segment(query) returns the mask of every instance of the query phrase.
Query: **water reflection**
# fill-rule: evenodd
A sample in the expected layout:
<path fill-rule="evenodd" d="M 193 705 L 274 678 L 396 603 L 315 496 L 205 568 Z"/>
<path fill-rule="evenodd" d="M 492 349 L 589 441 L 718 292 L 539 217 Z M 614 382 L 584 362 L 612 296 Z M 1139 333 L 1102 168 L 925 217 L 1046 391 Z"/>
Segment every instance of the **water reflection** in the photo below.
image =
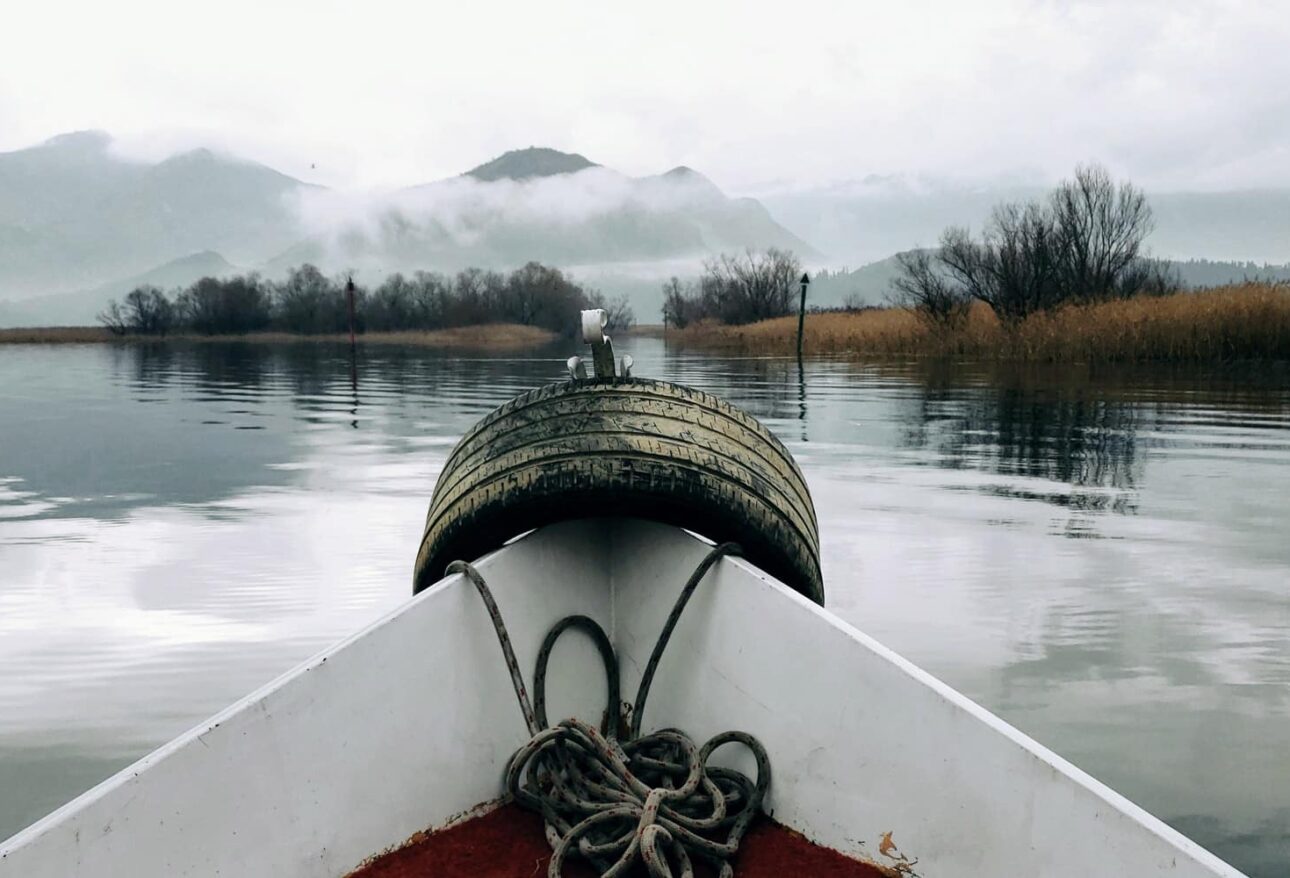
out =
<path fill-rule="evenodd" d="M 1043 501 L 1083 511 L 1108 511 L 1127 515 L 1136 511 L 1136 487 L 1143 468 L 1138 446 L 1138 431 L 1153 428 L 1151 413 L 1129 402 L 1098 397 L 1086 383 L 1042 383 L 1024 372 L 1005 373 L 992 382 L 965 382 L 963 372 L 945 364 L 925 367 L 919 374 L 922 390 L 902 414 L 905 430 L 902 440 L 908 447 L 934 452 L 938 465 L 950 467 L 982 467 L 1003 475 L 1039 480 L 1060 486 L 1059 490 L 1039 493 L 1002 482 L 988 489 L 1002 496 Z"/>
<path fill-rule="evenodd" d="M 805 442 L 809 441 L 806 426 L 808 410 L 807 405 L 806 375 L 803 359 L 799 356 L 797 360 L 799 413 L 798 418 L 801 423 L 800 441 Z"/>
<path fill-rule="evenodd" d="M 800 461 L 818 507 L 829 606 L 1255 875 L 1271 875 L 1290 858 L 1290 805 L 1275 780 L 1290 762 L 1290 548 L 1282 533 L 1290 495 L 1290 378 L 1283 372 L 971 368 L 700 356 L 648 339 L 629 339 L 636 374 L 681 380 L 731 399 L 774 428 Z M 0 836 L 18 827 L 407 597 L 413 553 L 433 481 L 456 438 L 485 412 L 521 390 L 562 377 L 568 345 L 503 357 L 446 355 L 418 349 L 304 343 L 0 348 Z"/>

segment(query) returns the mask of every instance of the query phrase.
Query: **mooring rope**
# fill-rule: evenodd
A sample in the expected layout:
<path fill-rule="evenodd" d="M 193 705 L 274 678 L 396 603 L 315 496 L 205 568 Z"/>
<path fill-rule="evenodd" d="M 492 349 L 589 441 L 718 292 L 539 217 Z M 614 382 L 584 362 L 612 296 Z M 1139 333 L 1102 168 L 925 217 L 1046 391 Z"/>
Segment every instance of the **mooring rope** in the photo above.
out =
<path fill-rule="evenodd" d="M 753 736 L 736 730 L 718 734 L 701 747 L 676 728 L 640 735 L 646 701 L 661 658 L 682 611 L 708 570 L 724 556 L 741 552 L 734 542 L 716 546 L 696 568 L 673 606 L 646 665 L 631 713 L 630 733 L 619 741 L 619 668 L 612 646 L 602 627 L 585 615 L 562 618 L 547 634 L 540 648 L 534 675 L 534 699 L 531 705 L 504 621 L 485 580 L 473 566 L 460 560 L 449 565 L 447 573 L 463 573 L 476 587 L 490 614 L 531 739 L 507 761 L 505 788 L 518 804 L 542 814 L 553 853 L 547 878 L 562 878 L 564 862 L 575 855 L 585 858 L 606 878 L 626 875 L 639 861 L 653 878 L 694 878 L 693 858 L 702 858 L 719 867 L 720 878 L 732 878 L 731 861 L 747 828 L 759 810 L 770 783 L 770 766 L 765 750 Z M 571 717 L 549 728 L 545 708 L 545 675 L 550 654 L 558 638 L 569 628 L 580 628 L 592 638 L 604 663 L 607 682 L 607 707 L 601 729 Z M 713 751 L 728 743 L 741 743 L 752 752 L 758 769 L 755 782 L 737 770 L 707 765 Z"/>

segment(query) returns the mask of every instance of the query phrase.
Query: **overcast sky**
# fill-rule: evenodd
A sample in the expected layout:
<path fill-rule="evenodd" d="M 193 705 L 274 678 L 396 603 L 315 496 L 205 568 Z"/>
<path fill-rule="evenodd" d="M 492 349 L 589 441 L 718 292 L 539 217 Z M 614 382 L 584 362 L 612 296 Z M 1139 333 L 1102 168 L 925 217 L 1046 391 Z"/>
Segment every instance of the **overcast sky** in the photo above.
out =
<path fill-rule="evenodd" d="M 1049 181 L 1083 160 L 1097 160 L 1151 188 L 1196 189 L 1290 185 L 1290 13 L 1285 2 L 1158 0 L 1088 3 L 958 0 L 950 2 L 635 2 L 362 2 L 238 0 L 196 4 L 173 0 L 45 0 L 7 5 L 0 61 L 0 150 L 16 149 L 68 130 L 98 128 L 114 133 L 131 153 L 151 156 L 198 144 L 229 150 L 322 184 L 365 187 L 420 182 L 460 172 L 509 148 L 548 144 L 637 175 L 690 164 L 733 192 L 751 193 L 887 174 Z"/>

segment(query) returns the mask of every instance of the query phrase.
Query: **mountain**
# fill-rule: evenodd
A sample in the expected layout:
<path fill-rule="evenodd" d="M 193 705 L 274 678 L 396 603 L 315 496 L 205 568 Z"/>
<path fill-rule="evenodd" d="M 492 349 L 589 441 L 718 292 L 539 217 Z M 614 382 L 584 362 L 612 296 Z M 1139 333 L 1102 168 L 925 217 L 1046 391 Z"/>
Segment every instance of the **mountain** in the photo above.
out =
<path fill-rule="evenodd" d="M 1174 259 L 1206 258 L 1231 261 L 1290 262 L 1290 189 L 1265 189 L 1222 192 L 1183 192 L 1147 193 L 1156 217 L 1156 228 L 1147 243 L 1158 256 Z"/>
<path fill-rule="evenodd" d="M 140 274 L 99 285 L 90 289 L 0 303 L 0 326 L 34 326 L 93 325 L 110 299 L 122 300 L 131 290 L 141 286 L 154 286 L 169 292 L 182 288 L 203 277 L 225 277 L 239 273 L 241 269 L 231 264 L 220 254 L 213 251 L 202 251 L 167 263 Z"/>
<path fill-rule="evenodd" d="M 0 154 L 0 300 L 87 289 L 115 278 L 129 277 L 195 253 L 213 249 L 242 264 L 258 264 L 303 237 L 291 198 L 312 187 L 264 166 L 198 149 L 154 163 L 130 161 L 113 154 L 110 137 L 102 132 L 80 132 L 58 136 L 35 147 Z"/>
<path fill-rule="evenodd" d="M 1005 184 L 971 186 L 916 178 L 870 177 L 860 181 L 807 190 L 765 194 L 761 200 L 786 227 L 818 245 L 833 263 L 865 264 L 911 247 L 935 245 L 943 229 L 951 224 L 980 230 L 994 205 L 1001 202 L 1045 197 L 1048 188 L 1029 185 Z M 1172 259 L 1204 258 L 1235 261 L 1290 262 L 1290 189 L 1267 189 L 1224 192 L 1146 192 L 1157 222 L 1146 244 L 1156 256 Z"/>
<path fill-rule="evenodd" d="M 456 177 L 377 196 L 340 193 L 309 185 L 262 165 L 201 148 L 153 163 L 119 157 L 107 133 L 87 131 L 61 135 L 33 147 L 0 154 L 0 323 L 48 323 L 92 319 L 107 299 L 145 281 L 167 287 L 187 282 L 196 267 L 219 274 L 229 262 L 274 275 L 307 261 L 331 271 L 356 269 L 368 276 L 421 269 L 451 271 L 470 266 L 510 268 L 533 259 L 574 269 L 587 280 L 603 269 L 652 287 L 662 271 L 695 272 L 704 258 L 725 251 L 779 246 L 812 257 L 816 251 L 785 228 L 756 200 L 728 197 L 704 175 L 683 166 L 655 176 L 629 177 L 576 154 L 538 147 L 507 152 Z"/>
<path fill-rule="evenodd" d="M 914 179 L 869 178 L 861 182 L 764 195 L 761 200 L 787 228 L 817 244 L 832 264 L 864 265 L 911 248 L 935 245 L 944 227 L 963 224 L 978 230 L 994 204 L 1000 201 L 1041 195 L 1043 190 L 1018 187 L 976 187 L 945 185 Z"/>
<path fill-rule="evenodd" d="M 623 266 L 687 259 L 695 269 L 704 258 L 722 252 L 779 247 L 809 257 L 817 255 L 809 244 L 783 227 L 754 199 L 728 197 L 712 181 L 692 169 L 679 167 L 655 176 L 631 177 L 574 154 L 533 147 L 509 152 L 455 177 L 404 189 L 356 208 L 348 196 L 326 192 L 311 193 L 301 201 L 306 223 L 317 227 L 316 233 L 281 254 L 267 265 L 271 272 L 308 260 L 333 270 L 354 269 L 365 272 L 407 271 L 424 268 L 452 271 L 468 266 L 511 267 L 534 259 L 580 270 L 584 277 L 622 271 Z"/>
<path fill-rule="evenodd" d="M 1190 288 L 1197 289 L 1251 281 L 1278 283 L 1290 283 L 1290 263 L 1280 265 L 1265 263 L 1189 259 L 1182 261 L 1172 259 L 1169 263 L 1183 284 Z"/>
<path fill-rule="evenodd" d="M 901 273 L 895 254 L 886 258 L 867 264 L 855 269 L 823 270 L 813 274 L 808 294 L 808 306 L 830 308 L 845 306 L 881 306 L 888 303 L 891 282 Z"/>
<path fill-rule="evenodd" d="M 488 182 L 504 179 L 519 180 L 573 173 L 598 166 L 581 155 L 565 153 L 550 148 L 530 147 L 526 149 L 510 151 L 463 174 L 481 181 Z"/>

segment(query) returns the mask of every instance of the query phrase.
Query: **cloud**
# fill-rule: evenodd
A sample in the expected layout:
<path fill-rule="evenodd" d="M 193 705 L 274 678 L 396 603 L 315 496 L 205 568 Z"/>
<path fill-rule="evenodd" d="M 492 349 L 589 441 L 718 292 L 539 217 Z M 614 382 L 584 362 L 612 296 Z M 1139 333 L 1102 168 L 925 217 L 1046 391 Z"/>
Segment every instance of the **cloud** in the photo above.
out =
<path fill-rule="evenodd" d="M 483 182 L 464 175 L 416 187 L 393 190 L 309 190 L 296 193 L 293 203 L 305 232 L 325 247 L 326 261 L 337 264 L 357 260 L 399 264 L 398 251 L 437 255 L 449 263 L 514 264 L 527 258 L 514 252 L 515 239 L 549 240 L 567 235 L 562 246 L 583 246 L 590 252 L 601 244 L 606 227 L 627 217 L 666 221 L 666 217 L 725 202 L 719 191 L 702 177 L 687 174 L 634 178 L 598 166 L 572 174 L 516 180 L 505 179 Z"/>
<path fill-rule="evenodd" d="M 161 0 L 20 4 L 5 24 L 24 36 L 0 55 L 0 148 L 15 148 L 68 129 L 109 129 L 151 156 L 182 132 L 208 132 L 225 148 L 313 180 L 341 186 L 393 186 L 449 176 L 507 149 L 536 142 L 581 153 L 634 175 L 681 163 L 705 170 L 729 192 L 746 191 L 770 179 L 808 185 L 878 174 L 913 173 L 972 178 L 1024 173 L 1052 180 L 1082 160 L 1099 160 L 1153 188 L 1290 185 L 1285 146 L 1290 116 L 1290 18 L 1278 4 L 1233 0 L 1141 0 L 1133 3 L 1008 0 L 883 4 L 804 1 L 772 14 L 752 14 L 743 4 L 661 1 L 646 8 L 594 2 L 414 4 L 375 0 L 359 10 L 348 3 L 230 0 L 195 24 L 187 9 Z"/>

